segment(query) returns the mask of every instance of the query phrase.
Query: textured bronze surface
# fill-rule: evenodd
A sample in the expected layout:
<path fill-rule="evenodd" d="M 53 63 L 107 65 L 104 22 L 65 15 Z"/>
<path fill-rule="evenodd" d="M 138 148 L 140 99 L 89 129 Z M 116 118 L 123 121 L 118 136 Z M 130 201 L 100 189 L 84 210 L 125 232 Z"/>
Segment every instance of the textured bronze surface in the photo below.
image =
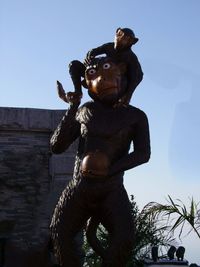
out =
<path fill-rule="evenodd" d="M 132 216 L 130 202 L 123 184 L 123 176 L 125 171 L 147 162 L 150 156 L 150 145 L 148 121 L 144 112 L 137 108 L 129 105 L 116 105 L 123 91 L 127 81 L 127 77 L 124 71 L 123 64 L 118 63 L 110 58 L 102 58 L 98 59 L 94 59 L 86 71 L 86 79 L 88 87 L 88 91 L 93 100 L 84 104 L 78 108 L 79 103 L 72 97 L 70 106 L 62 120 L 55 131 L 51 139 L 51 150 L 55 153 L 61 153 L 67 149 L 78 137 L 79 139 L 79 144 L 75 163 L 74 178 L 62 193 L 54 212 L 51 224 L 51 236 L 56 256 L 61 267 L 78 267 L 83 265 L 82 251 L 77 247 L 75 236 L 86 224 L 89 218 L 91 221 L 87 232 L 88 240 L 93 248 L 102 258 L 102 266 L 107 267 L 125 267 L 129 256 L 134 245 L 134 238 L 135 234 L 134 223 L 134 219 Z M 109 232 L 109 246 L 104 250 L 96 238 L 95 234 L 97 226 L 101 222 Z M 135 149 L 131 152 L 129 150 L 132 142 Z"/>

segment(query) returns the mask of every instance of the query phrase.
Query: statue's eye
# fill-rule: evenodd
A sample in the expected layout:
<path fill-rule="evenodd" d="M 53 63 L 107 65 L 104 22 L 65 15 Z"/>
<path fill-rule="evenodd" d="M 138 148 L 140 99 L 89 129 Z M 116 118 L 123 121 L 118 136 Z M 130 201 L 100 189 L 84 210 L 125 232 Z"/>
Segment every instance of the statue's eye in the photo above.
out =
<path fill-rule="evenodd" d="M 111 65 L 110 63 L 106 63 L 103 65 L 103 69 L 108 69 L 112 66 Z"/>
<path fill-rule="evenodd" d="M 88 72 L 89 75 L 92 75 L 96 73 L 96 70 L 94 69 L 89 69 Z"/>

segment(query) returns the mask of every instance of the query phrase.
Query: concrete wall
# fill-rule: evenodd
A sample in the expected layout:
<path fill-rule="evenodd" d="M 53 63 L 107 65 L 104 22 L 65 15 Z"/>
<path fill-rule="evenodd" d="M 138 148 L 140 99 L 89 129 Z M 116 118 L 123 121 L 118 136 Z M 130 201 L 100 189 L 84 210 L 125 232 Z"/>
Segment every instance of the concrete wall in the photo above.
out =
<path fill-rule="evenodd" d="M 76 144 L 74 144 L 64 153 L 60 155 L 52 155 L 49 148 L 49 141 L 53 131 L 65 112 L 61 110 L 48 110 L 20 108 L 0 108 L 0 238 L 8 238 L 22 243 L 27 242 L 37 243 L 42 242 L 46 235 L 48 235 L 48 228 L 54 207 L 62 190 L 72 176 L 73 167 Z"/>

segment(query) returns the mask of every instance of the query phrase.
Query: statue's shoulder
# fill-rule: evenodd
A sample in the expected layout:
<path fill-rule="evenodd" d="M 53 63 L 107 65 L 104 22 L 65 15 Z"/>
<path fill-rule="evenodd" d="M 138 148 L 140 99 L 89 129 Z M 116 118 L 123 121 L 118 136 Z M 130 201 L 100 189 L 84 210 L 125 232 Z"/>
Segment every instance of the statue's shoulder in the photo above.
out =
<path fill-rule="evenodd" d="M 107 42 L 109 43 L 105 43 L 104 42 L 103 47 L 108 48 L 114 48 L 114 42 Z"/>
<path fill-rule="evenodd" d="M 129 104 L 126 108 L 128 109 L 126 110 L 130 110 L 128 111 L 138 113 L 144 112 L 142 110 L 137 107 L 134 106 Z"/>
<path fill-rule="evenodd" d="M 85 103 L 81 106 L 80 106 L 77 112 L 76 117 L 76 121 L 77 119 L 80 123 L 86 121 L 87 121 L 88 117 L 91 116 L 91 111 L 92 111 L 94 107 L 94 102 L 92 101 L 90 101 Z"/>
<path fill-rule="evenodd" d="M 135 117 L 136 116 L 139 118 L 147 118 L 147 117 L 146 113 L 142 110 L 134 106 L 130 105 L 129 105 L 126 107 L 130 114 Z"/>
<path fill-rule="evenodd" d="M 84 110 L 95 108 L 94 107 L 95 104 L 94 101 L 89 101 L 83 104 L 83 105 L 79 107 L 78 111 L 81 112 Z"/>

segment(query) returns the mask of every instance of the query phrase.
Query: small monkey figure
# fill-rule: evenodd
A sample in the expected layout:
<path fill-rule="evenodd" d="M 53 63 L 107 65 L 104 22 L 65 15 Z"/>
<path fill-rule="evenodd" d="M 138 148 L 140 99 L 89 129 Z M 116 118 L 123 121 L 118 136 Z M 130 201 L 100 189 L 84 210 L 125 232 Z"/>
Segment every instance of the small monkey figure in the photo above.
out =
<path fill-rule="evenodd" d="M 86 58 L 84 64 L 77 60 L 72 61 L 69 65 L 69 72 L 74 85 L 75 90 L 76 91 L 72 93 L 78 98 L 82 98 L 82 91 L 81 86 L 87 87 L 85 80 L 85 73 L 86 69 L 90 64 L 91 60 L 97 56 L 104 54 L 108 57 L 112 58 L 117 64 L 122 62 L 126 64 L 127 71 L 126 72 L 127 80 L 127 84 L 126 89 L 122 97 L 118 101 L 118 105 L 123 105 L 125 106 L 129 104 L 132 95 L 138 84 L 142 81 L 143 75 L 142 69 L 137 57 L 131 49 L 132 45 L 136 44 L 139 39 L 135 37 L 134 33 L 131 29 L 127 28 L 118 28 L 115 35 L 114 42 L 106 43 L 98 47 L 91 50 L 87 53 Z M 67 100 L 70 102 L 70 99 Z"/>

